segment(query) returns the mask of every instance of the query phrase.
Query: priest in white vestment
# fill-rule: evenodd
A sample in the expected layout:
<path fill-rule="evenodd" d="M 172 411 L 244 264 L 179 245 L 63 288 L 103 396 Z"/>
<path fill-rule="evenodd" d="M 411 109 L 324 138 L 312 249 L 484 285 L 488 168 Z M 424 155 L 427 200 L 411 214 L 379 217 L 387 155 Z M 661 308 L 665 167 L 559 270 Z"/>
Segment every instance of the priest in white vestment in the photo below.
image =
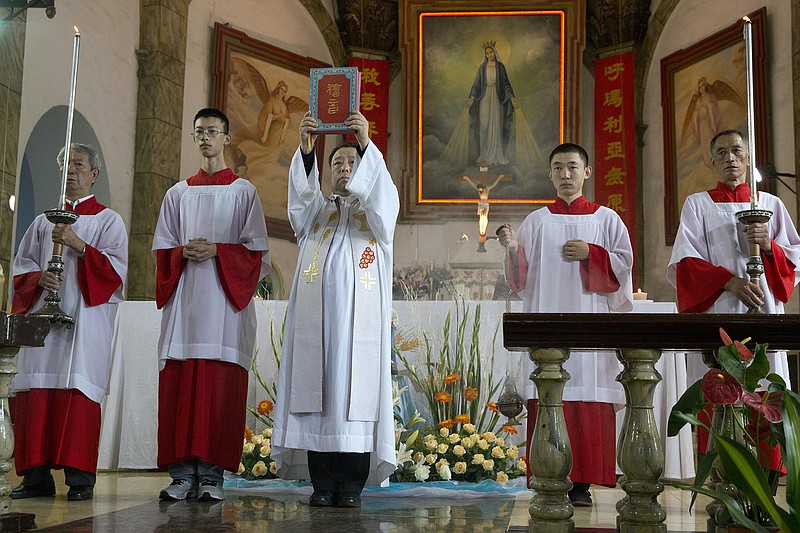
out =
<path fill-rule="evenodd" d="M 633 256 L 628 230 L 615 210 L 586 201 L 582 192 L 584 183 L 591 175 L 587 152 L 579 145 L 568 143 L 555 147 L 550 156 L 549 176 L 557 192 L 557 199 L 553 204 L 530 213 L 516 233 L 507 224 L 499 231 L 500 243 L 508 249 L 505 262 L 510 287 L 522 297 L 524 312 L 547 313 L 592 313 L 629 312 L 633 309 L 631 276 Z M 568 495 L 574 506 L 592 506 L 589 485 L 595 484 L 613 487 L 616 483 L 616 426 L 613 404 L 625 404 L 624 389 L 615 379 L 622 368 L 613 350 L 591 352 L 572 351 L 563 368 L 572 376 L 566 383 L 563 394 L 565 417 L 573 454 L 573 466 L 570 476 L 573 486 Z M 533 382 L 527 381 L 525 390 L 528 398 L 536 398 Z M 533 362 L 528 362 L 528 373 L 533 370 Z"/>
<path fill-rule="evenodd" d="M 757 222 L 745 227 L 735 217 L 736 212 L 750 209 L 751 190 L 748 181 L 749 157 L 746 134 L 737 130 L 725 130 L 715 135 L 710 144 L 712 166 L 718 177 L 717 186 L 711 190 L 690 195 L 684 205 L 666 277 L 677 290 L 678 310 L 682 313 L 746 313 L 749 307 L 761 307 L 767 314 L 781 314 L 800 278 L 800 237 L 784 204 L 778 197 L 763 191 L 757 193 L 758 208 L 774 212 L 767 224 Z M 751 282 L 746 272 L 746 264 L 750 257 L 750 243 L 759 243 L 765 273 L 758 285 Z M 789 386 L 790 375 L 785 351 L 768 352 L 772 372 L 779 374 Z M 687 360 L 687 376 L 689 384 L 701 379 L 708 369 L 698 355 Z M 707 432 L 698 430 L 698 448 L 703 454 L 706 448 Z M 756 341 L 769 343 L 769 339 L 759 339 L 755 330 L 752 334 Z"/>
<path fill-rule="evenodd" d="M 277 392 L 271 457 L 276 461 L 279 475 L 286 479 L 311 479 L 314 491 L 309 504 L 319 506 L 359 507 L 363 485 L 383 483 L 395 469 L 396 457 L 394 443 L 390 369 L 393 238 L 399 207 L 398 193 L 379 150 L 369 139 L 369 122 L 357 111 L 346 120 L 359 142 L 336 147 L 330 158 L 332 194 L 326 197 L 321 193 L 318 164 L 313 151 L 317 122 L 307 113 L 300 125 L 300 145 L 291 162 L 288 201 L 289 220 L 297 236 L 300 251 L 288 308 Z"/>
<path fill-rule="evenodd" d="M 159 346 L 158 466 L 169 471 L 173 482 L 158 495 L 161 500 L 182 500 L 195 496 L 200 500 L 222 500 L 223 470 L 237 471 L 240 463 L 245 425 L 249 370 L 255 349 L 256 315 L 253 296 L 259 280 L 270 271 L 269 247 L 264 216 L 256 188 L 248 181 L 237 176 L 225 165 L 223 150 L 230 141 L 228 118 L 217 109 L 207 108 L 196 113 L 192 135 L 202 158 L 201 168 L 196 175 L 171 187 L 165 195 L 153 239 L 157 276 L 156 299 L 158 308 L 163 308 Z"/>
<path fill-rule="evenodd" d="M 71 501 L 92 500 L 96 475 L 101 417 L 101 403 L 109 391 L 111 364 L 111 343 L 117 304 L 124 299 L 123 293 L 128 257 L 127 232 L 120 215 L 98 202 L 91 190 L 102 168 L 99 152 L 89 144 L 73 143 L 70 147 L 69 160 L 65 163 L 63 149 L 58 158 L 59 167 L 68 164 L 65 210 L 77 213 L 80 217 L 71 225 L 50 223 L 43 214 L 36 217 L 20 243 L 13 264 L 14 284 L 13 313 L 22 314 L 36 311 L 43 306 L 47 291 L 59 290 L 61 309 L 76 321 L 72 328 L 53 326 L 41 348 L 21 348 L 17 357 L 18 372 L 12 384 L 11 412 L 15 430 L 14 453 L 17 474 L 25 476 L 22 483 L 10 495 L 14 499 L 55 495 L 56 490 L 50 469 L 64 469 L 66 484 L 70 487 L 66 498 Z M 63 274 L 46 271 L 56 242 L 62 244 Z"/>

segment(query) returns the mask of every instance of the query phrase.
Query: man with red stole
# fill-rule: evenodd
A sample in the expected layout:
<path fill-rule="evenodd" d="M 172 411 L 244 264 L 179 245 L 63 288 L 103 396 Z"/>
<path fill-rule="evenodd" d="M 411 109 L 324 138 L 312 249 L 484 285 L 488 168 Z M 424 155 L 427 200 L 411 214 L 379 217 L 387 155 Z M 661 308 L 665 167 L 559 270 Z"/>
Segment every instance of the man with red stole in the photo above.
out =
<path fill-rule="evenodd" d="M 256 334 L 256 317 L 253 295 L 260 279 L 270 271 L 267 230 L 257 190 L 250 182 L 235 175 L 225 164 L 223 150 L 230 141 L 228 118 L 217 109 L 207 108 L 196 113 L 192 135 L 202 158 L 201 168 L 197 174 L 173 186 L 166 193 L 155 232 L 153 246 L 157 264 L 156 306 L 163 308 L 159 355 L 158 467 L 169 471 L 173 482 L 158 495 L 163 500 L 182 500 L 195 496 L 200 500 L 222 500 L 223 470 L 238 471 L 245 423 L 249 368 L 254 354 Z"/>
<path fill-rule="evenodd" d="M 499 232 L 499 241 L 507 250 L 505 265 L 509 286 L 523 298 L 523 312 L 549 313 L 580 312 L 590 313 L 629 312 L 633 308 L 631 275 L 633 255 L 628 231 L 618 214 L 611 209 L 587 201 L 582 194 L 583 184 L 592 174 L 585 149 L 576 144 L 566 143 L 556 147 L 550 155 L 549 176 L 558 195 L 555 202 L 528 215 L 516 233 L 506 224 Z M 563 368 L 572 376 L 566 383 L 563 394 L 564 413 L 573 455 L 573 466 L 570 475 L 573 487 L 568 493 L 574 506 L 591 506 L 590 484 L 616 486 L 616 422 L 613 404 L 625 405 L 624 389 L 615 379 L 622 368 L 613 349 L 593 352 L 572 351 Z M 528 381 L 525 388 L 529 398 L 537 397 L 532 383 Z M 535 415 L 537 405 L 534 401 L 530 412 Z"/>
<path fill-rule="evenodd" d="M 58 156 L 58 166 L 68 165 L 64 209 L 80 215 L 75 224 L 52 224 L 42 214 L 36 218 L 23 236 L 13 263 L 14 282 L 13 313 L 23 314 L 37 310 L 43 305 L 47 290 L 59 291 L 61 309 L 76 321 L 72 328 L 52 327 L 43 348 L 20 348 L 17 360 L 18 373 L 12 384 L 11 412 L 15 431 L 15 465 L 18 475 L 24 476 L 23 482 L 11 492 L 11 497 L 17 499 L 55 495 L 56 491 L 51 469 L 64 469 L 69 501 L 92 500 L 96 476 L 101 418 L 101 402 L 108 393 L 111 367 L 111 344 L 117 303 L 123 300 L 123 282 L 127 273 L 128 245 L 127 233 L 120 215 L 97 202 L 92 190 L 102 168 L 99 152 L 90 145 L 74 143 L 70 145 L 68 162 L 64 160 L 64 149 Z M 64 269 L 61 275 L 45 270 L 53 252 L 53 243 L 61 243 Z"/>
<path fill-rule="evenodd" d="M 667 273 L 667 279 L 677 290 L 678 311 L 682 313 L 746 313 L 749 307 L 761 307 L 767 314 L 783 314 L 784 308 L 800 278 L 800 237 L 783 202 L 774 195 L 759 190 L 757 198 L 758 207 L 774 212 L 767 224 L 756 222 L 747 226 L 740 224 L 735 216 L 737 212 L 750 209 L 751 192 L 748 180 L 749 155 L 746 135 L 739 130 L 725 130 L 715 135 L 710 144 L 712 166 L 718 177 L 717 186 L 711 190 L 690 195 L 685 201 Z M 750 244 L 759 244 L 765 274 L 760 285 L 751 282 L 746 272 L 746 264 L 750 257 Z M 772 372 L 779 374 L 789 386 L 790 382 L 786 351 L 767 352 Z M 699 357 L 689 357 L 687 363 L 687 383 L 693 383 L 702 377 L 708 369 Z M 708 433 L 698 430 L 698 452 L 705 453 Z"/>

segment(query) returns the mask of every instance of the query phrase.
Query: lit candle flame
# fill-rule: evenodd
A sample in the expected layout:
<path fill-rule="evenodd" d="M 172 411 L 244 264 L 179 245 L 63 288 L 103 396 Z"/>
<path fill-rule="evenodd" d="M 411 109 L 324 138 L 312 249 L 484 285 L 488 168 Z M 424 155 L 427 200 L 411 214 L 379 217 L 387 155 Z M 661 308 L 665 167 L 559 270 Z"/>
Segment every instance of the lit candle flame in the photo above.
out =
<path fill-rule="evenodd" d="M 79 37 L 80 36 L 80 32 L 77 26 L 73 26 L 75 33 L 75 35 Z"/>
<path fill-rule="evenodd" d="M 745 22 L 750 22 L 750 20 L 748 16 L 744 16 L 742 20 Z"/>

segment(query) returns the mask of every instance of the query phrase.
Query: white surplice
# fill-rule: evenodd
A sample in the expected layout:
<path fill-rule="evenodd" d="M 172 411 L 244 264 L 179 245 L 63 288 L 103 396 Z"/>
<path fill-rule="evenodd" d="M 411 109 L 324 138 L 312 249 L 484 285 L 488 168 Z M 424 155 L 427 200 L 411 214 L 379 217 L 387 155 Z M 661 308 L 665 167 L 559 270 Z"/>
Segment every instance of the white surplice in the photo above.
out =
<path fill-rule="evenodd" d="M 277 462 L 279 475 L 286 479 L 309 479 L 306 450 L 329 452 L 372 452 L 368 484 L 382 483 L 395 469 L 396 459 L 394 443 L 391 384 L 391 337 L 390 332 L 392 293 L 393 241 L 399 202 L 397 191 L 379 150 L 370 142 L 362 158 L 358 158 L 347 186 L 350 196 L 325 196 L 320 192 L 317 163 L 307 176 L 300 150 L 295 153 L 290 167 L 288 209 L 290 221 L 297 236 L 300 252 L 288 307 L 275 409 L 271 457 Z M 302 346 L 309 346 L 318 340 L 319 352 L 309 353 Z M 310 275 L 310 266 L 317 257 L 318 277 Z M 372 308 L 363 310 L 365 300 Z M 314 375 L 321 370 L 319 383 Z M 302 398 L 306 393 L 314 398 Z"/>
<path fill-rule="evenodd" d="M 524 220 L 517 233 L 517 239 L 524 251 L 528 267 L 525 287 L 521 295 L 523 302 L 523 312 L 540 313 L 592 313 L 629 312 L 633 309 L 631 271 L 634 260 L 628 232 L 621 218 L 611 209 L 602 206 L 593 214 L 554 214 L 545 208 L 534 211 Z M 563 366 L 572 377 L 566 383 L 563 395 L 564 401 L 589 401 L 625 404 L 624 388 L 614 380 L 622 369 L 614 350 L 582 351 L 574 350 Z M 577 239 L 603 247 L 608 253 L 612 269 L 621 287 L 613 293 L 597 293 L 585 291 L 580 274 L 580 261 L 566 260 L 563 256 L 563 247 L 566 241 Z M 525 388 L 526 398 L 538 398 L 534 384 L 526 379 Z M 533 363 L 526 358 L 526 375 L 535 369 Z M 584 335 L 591 336 L 592 331 L 585 331 Z"/>
<path fill-rule="evenodd" d="M 749 247 L 741 224 L 736 218 L 735 213 L 752 208 L 749 202 L 714 202 L 707 191 L 690 195 L 683 206 L 680 222 L 667 272 L 667 279 L 676 288 L 677 264 L 684 258 L 696 258 L 726 269 L 739 278 L 747 278 L 746 264 L 750 256 Z M 787 259 L 796 266 L 794 284 L 800 282 L 800 237 L 786 208 L 779 198 L 771 194 L 758 191 L 758 208 L 772 211 L 773 215 L 768 223 L 769 235 L 784 251 Z M 728 313 L 743 314 L 749 309 L 731 291 L 724 291 L 705 313 Z M 790 379 L 786 351 L 768 352 L 772 372 L 779 374 L 789 385 Z M 765 295 L 763 309 L 766 314 L 784 314 L 784 306 L 773 294 L 763 276 L 760 286 Z M 687 378 L 689 385 L 702 377 L 708 369 L 699 356 L 687 358 Z M 769 342 L 769 339 L 758 339 L 755 330 L 752 334 L 757 342 Z"/>
<path fill-rule="evenodd" d="M 218 275 L 214 259 L 201 262 L 188 261 L 173 294 L 164 306 L 159 349 L 159 368 L 163 369 L 167 359 L 214 359 L 237 364 L 248 370 L 254 354 L 256 331 L 256 315 L 253 300 L 241 312 L 227 299 Z M 250 251 L 263 251 L 260 278 L 269 272 L 270 262 L 265 221 L 257 190 L 249 181 L 240 178 L 227 185 L 209 185 L 191 186 L 185 181 L 179 182 L 168 190 L 163 201 L 151 250 L 167 249 L 183 246 L 192 238 L 204 238 L 211 242 L 227 244 L 242 244 Z"/>
<path fill-rule="evenodd" d="M 107 208 L 94 215 L 81 215 L 71 227 L 76 235 L 108 258 L 114 270 L 123 282 L 106 303 L 89 307 L 84 300 L 78 282 L 78 255 L 70 248 L 64 245 L 62 255 L 64 264 L 63 281 L 59 289 L 61 309 L 76 320 L 73 328 L 52 327 L 42 348 L 21 348 L 17 357 L 18 373 L 13 382 L 12 391 L 21 391 L 33 388 L 60 389 L 74 388 L 79 390 L 93 401 L 100 403 L 108 393 L 111 364 L 110 350 L 117 304 L 124 300 L 124 282 L 127 271 L 128 240 L 125 226 L 120 216 Z M 39 215 L 27 230 L 18 248 L 13 265 L 13 275 L 46 270 L 53 251 L 52 232 L 54 226 L 43 215 Z M 32 311 L 38 310 L 44 303 L 48 291 L 43 291 L 37 302 L 30 307 Z"/>

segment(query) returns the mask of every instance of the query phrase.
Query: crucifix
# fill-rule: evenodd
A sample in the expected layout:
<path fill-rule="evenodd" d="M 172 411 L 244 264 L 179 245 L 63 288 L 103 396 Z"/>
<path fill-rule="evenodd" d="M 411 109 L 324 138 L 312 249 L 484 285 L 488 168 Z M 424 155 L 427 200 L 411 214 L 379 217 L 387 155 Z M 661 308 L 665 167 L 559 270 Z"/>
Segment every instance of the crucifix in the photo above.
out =
<path fill-rule="evenodd" d="M 313 284 L 315 276 L 319 275 L 319 271 L 317 267 L 316 262 L 312 262 L 307 269 L 303 271 L 302 275 L 306 278 L 307 283 Z"/>
<path fill-rule="evenodd" d="M 484 245 L 488 238 L 496 238 L 486 236 L 486 229 L 488 225 L 489 199 L 489 192 L 506 176 L 505 174 L 491 175 L 488 172 L 488 167 L 485 162 L 480 162 L 480 173 L 474 176 L 478 182 L 477 184 L 467 175 L 462 175 L 461 179 L 467 182 L 478 192 L 479 196 L 478 209 L 477 213 L 479 217 L 479 243 L 478 252 L 487 252 Z M 492 184 L 486 187 L 485 183 L 492 178 L 496 178 Z"/>

